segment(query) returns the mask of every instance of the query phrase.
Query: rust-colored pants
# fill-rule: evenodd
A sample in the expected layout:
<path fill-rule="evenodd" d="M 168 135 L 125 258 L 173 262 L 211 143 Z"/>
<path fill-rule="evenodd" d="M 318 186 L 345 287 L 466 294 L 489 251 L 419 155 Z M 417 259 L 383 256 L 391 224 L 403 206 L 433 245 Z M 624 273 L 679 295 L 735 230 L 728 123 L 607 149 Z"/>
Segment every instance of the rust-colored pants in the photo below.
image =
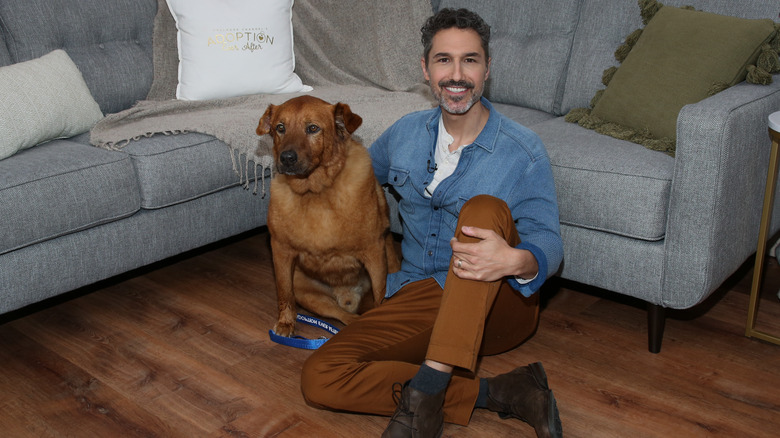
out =
<path fill-rule="evenodd" d="M 303 394 L 309 404 L 322 408 L 391 416 L 397 406 L 392 396 L 394 383 L 404 383 L 415 375 L 424 360 L 429 359 L 457 367 L 446 393 L 444 409 L 445 421 L 464 425 L 468 423 L 478 395 L 479 381 L 475 374 L 478 355 L 500 353 L 513 348 L 532 335 L 538 324 L 538 293 L 526 299 L 505 281 L 485 282 L 461 279 L 452 274 L 452 265 L 443 290 L 432 278 L 411 283 L 343 329 L 310 356 L 303 366 L 301 380 Z M 482 195 L 469 200 L 462 209 L 456 234 L 459 241 L 477 241 L 459 232 L 462 225 L 493 229 L 513 246 L 520 241 L 508 208 L 504 202 L 494 197 Z"/>

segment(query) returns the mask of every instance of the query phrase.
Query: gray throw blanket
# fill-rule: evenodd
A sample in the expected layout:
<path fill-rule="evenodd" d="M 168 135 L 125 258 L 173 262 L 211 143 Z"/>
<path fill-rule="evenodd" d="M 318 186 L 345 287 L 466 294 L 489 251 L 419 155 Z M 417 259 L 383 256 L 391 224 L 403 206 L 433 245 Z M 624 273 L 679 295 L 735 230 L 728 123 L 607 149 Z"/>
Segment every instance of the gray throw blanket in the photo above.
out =
<path fill-rule="evenodd" d="M 293 97 L 309 93 L 331 103 L 346 101 L 350 106 L 352 111 L 363 118 L 363 123 L 356 133 L 356 138 L 368 147 L 393 122 L 409 112 L 434 106 L 427 88 L 421 87 L 411 92 L 398 92 L 390 93 L 375 88 L 355 86 L 317 87 L 313 92 L 272 95 L 268 94 L 202 101 L 165 100 L 161 101 L 141 101 L 131 108 L 105 117 L 95 125 L 91 131 L 90 142 L 96 146 L 113 150 L 119 150 L 133 140 L 160 134 L 167 135 L 194 132 L 212 135 L 228 145 L 235 170 L 241 183 L 247 188 L 250 181 L 250 167 L 254 172 L 254 192 L 257 193 L 259 179 L 263 180 L 266 170 L 273 170 L 272 144 L 270 136 L 257 136 L 255 130 L 259 120 L 269 104 L 280 104 Z"/>
<path fill-rule="evenodd" d="M 107 149 L 118 150 L 127 145 L 130 141 L 159 134 L 169 135 L 190 132 L 197 132 L 211 135 L 221 140 L 229 146 L 234 169 L 238 175 L 241 183 L 248 187 L 250 166 L 254 168 L 255 194 L 257 190 L 258 177 L 265 174 L 266 169 L 272 169 L 273 164 L 271 139 L 267 136 L 259 137 L 255 132 L 259 119 L 270 103 L 278 104 L 293 96 L 252 95 L 233 98 L 202 101 L 183 101 L 177 100 L 155 101 L 141 101 L 131 108 L 121 112 L 109 115 L 96 124 L 91 131 L 90 141 L 93 145 Z"/>

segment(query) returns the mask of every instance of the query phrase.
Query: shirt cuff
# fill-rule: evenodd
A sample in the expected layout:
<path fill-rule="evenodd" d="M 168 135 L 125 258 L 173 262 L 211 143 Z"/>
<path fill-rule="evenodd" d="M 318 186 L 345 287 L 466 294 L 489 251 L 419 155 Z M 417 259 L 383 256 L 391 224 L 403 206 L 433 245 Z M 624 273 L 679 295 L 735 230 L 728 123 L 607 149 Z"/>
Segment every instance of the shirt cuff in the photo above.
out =
<path fill-rule="evenodd" d="M 542 285 L 546 281 L 547 275 L 547 260 L 543 251 L 535 245 L 523 242 L 516 247 L 516 248 L 530 251 L 537 260 L 538 268 L 537 274 L 534 278 L 529 280 L 520 278 L 515 276 L 509 278 L 508 283 L 516 290 L 520 292 L 523 296 L 528 297 L 534 294 Z"/>

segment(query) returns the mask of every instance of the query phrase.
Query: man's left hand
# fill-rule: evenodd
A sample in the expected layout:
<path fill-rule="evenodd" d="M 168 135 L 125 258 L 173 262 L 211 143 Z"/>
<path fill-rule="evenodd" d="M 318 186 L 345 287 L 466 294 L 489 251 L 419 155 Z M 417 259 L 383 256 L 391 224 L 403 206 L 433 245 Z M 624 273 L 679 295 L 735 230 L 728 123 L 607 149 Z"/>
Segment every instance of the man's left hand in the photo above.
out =
<path fill-rule="evenodd" d="M 453 271 L 459 278 L 483 281 L 495 281 L 508 276 L 518 276 L 524 278 L 533 278 L 538 271 L 538 265 L 534 256 L 528 251 L 511 247 L 501 236 L 491 230 L 468 226 L 464 226 L 460 229 L 464 235 L 475 238 L 477 242 L 459 242 L 455 237 L 450 242 L 453 252 Z"/>

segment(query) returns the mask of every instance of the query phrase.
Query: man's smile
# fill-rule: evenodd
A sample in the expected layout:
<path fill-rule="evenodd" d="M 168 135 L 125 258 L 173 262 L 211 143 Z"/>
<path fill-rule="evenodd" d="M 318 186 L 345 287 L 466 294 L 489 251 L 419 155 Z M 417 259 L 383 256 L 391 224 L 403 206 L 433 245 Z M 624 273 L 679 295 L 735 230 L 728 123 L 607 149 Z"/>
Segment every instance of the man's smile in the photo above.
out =
<path fill-rule="evenodd" d="M 446 82 L 444 83 L 440 83 L 439 85 L 442 90 L 446 90 L 450 94 L 454 96 L 459 96 L 464 94 L 475 87 L 471 84 L 460 82 L 456 83 L 450 82 Z"/>

